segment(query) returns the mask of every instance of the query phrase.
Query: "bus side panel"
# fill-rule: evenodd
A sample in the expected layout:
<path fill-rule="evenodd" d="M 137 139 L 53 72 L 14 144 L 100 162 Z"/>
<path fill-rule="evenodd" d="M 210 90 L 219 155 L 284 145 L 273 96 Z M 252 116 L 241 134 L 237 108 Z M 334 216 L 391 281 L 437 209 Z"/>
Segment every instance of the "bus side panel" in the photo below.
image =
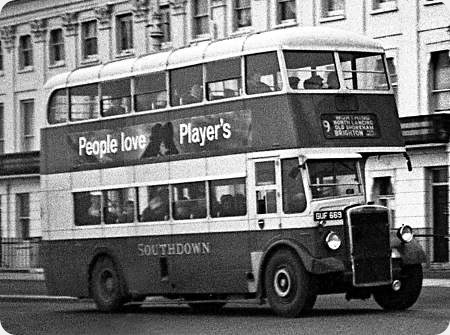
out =
<path fill-rule="evenodd" d="M 49 295 L 62 296 L 86 297 L 89 295 L 87 283 L 86 253 L 78 253 L 78 247 L 75 247 L 75 241 L 42 241 L 41 248 L 41 253 L 44 264 L 43 264 L 47 289 Z"/>
<path fill-rule="evenodd" d="M 183 252 L 190 251 L 190 247 L 186 248 L 186 244 L 199 245 L 200 245 L 200 253 L 170 257 L 170 272 L 169 276 L 170 280 L 175 286 L 175 292 L 180 293 L 246 293 L 248 289 L 246 274 L 251 270 L 250 256 L 248 246 L 247 231 L 242 232 L 229 232 L 209 234 L 199 234 L 184 236 L 182 235 L 174 236 L 174 240 L 177 247 L 180 242 L 185 246 Z"/>

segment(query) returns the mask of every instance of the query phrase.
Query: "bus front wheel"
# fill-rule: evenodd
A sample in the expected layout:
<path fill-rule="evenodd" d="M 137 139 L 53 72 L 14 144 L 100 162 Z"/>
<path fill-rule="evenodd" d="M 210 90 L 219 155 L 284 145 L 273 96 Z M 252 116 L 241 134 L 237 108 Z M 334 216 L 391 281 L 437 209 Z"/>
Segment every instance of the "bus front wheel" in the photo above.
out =
<path fill-rule="evenodd" d="M 113 312 L 121 309 L 126 301 L 126 296 L 124 292 L 124 283 L 113 261 L 107 257 L 103 257 L 98 259 L 92 272 L 91 283 L 91 292 L 98 309 L 105 312 Z"/>
<path fill-rule="evenodd" d="M 307 272 L 298 256 L 289 250 L 281 250 L 274 254 L 269 260 L 265 269 L 265 283 L 266 295 L 270 306 L 275 313 L 284 317 L 297 317 L 305 308 L 312 308 L 314 299 L 312 298 L 310 290 L 310 274 Z"/>
<path fill-rule="evenodd" d="M 410 307 L 415 303 L 419 296 L 422 288 L 423 273 L 421 264 L 404 266 L 400 273 L 400 279 L 401 287 L 396 291 L 390 286 L 385 286 L 378 289 L 374 292 L 375 301 L 385 310 L 404 310 Z"/>

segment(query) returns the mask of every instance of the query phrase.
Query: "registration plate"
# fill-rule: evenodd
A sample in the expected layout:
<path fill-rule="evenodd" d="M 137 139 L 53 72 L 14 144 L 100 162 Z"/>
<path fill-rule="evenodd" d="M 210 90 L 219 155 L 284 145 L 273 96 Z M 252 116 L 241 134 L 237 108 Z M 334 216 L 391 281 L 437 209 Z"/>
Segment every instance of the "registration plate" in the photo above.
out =
<path fill-rule="evenodd" d="M 332 210 L 328 211 L 315 211 L 314 214 L 314 221 L 321 221 L 338 220 L 342 220 L 344 216 L 343 211 L 341 210 Z"/>

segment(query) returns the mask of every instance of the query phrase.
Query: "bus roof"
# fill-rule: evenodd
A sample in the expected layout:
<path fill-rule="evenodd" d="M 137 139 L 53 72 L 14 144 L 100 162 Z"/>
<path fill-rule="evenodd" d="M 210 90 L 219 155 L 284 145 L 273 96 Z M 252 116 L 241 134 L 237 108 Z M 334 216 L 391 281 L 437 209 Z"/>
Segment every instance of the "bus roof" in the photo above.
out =
<path fill-rule="evenodd" d="M 362 35 L 342 30 L 319 27 L 294 27 L 248 34 L 226 39 L 201 42 L 195 45 L 174 50 L 149 54 L 143 56 L 114 61 L 95 66 L 78 68 L 72 71 L 56 75 L 47 81 L 45 88 L 50 90 L 59 87 L 72 86 L 127 76 L 140 74 L 196 64 L 207 61 L 211 61 L 223 58 L 228 58 L 245 54 L 280 49 L 303 50 L 323 50 L 377 52 L 383 52 L 383 48 L 380 42 Z"/>

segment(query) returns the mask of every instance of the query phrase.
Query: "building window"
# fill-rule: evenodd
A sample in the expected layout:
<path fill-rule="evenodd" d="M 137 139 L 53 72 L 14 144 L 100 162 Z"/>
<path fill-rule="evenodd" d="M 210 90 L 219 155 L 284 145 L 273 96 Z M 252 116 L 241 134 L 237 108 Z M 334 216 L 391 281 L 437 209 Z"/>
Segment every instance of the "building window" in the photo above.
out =
<path fill-rule="evenodd" d="M 389 210 L 389 219 L 391 227 L 394 227 L 395 223 L 395 197 L 394 190 L 392 182 L 392 178 L 389 176 L 384 176 L 382 177 L 375 177 L 373 181 L 372 193 L 372 197 L 375 203 L 387 207 Z"/>
<path fill-rule="evenodd" d="M 433 103 L 432 110 L 435 112 L 446 112 L 450 111 L 450 51 L 446 50 L 442 51 L 433 53 L 431 58 L 432 74 L 433 78 L 432 83 L 432 99 Z"/>
<path fill-rule="evenodd" d="M 344 15 L 344 0 L 322 0 L 322 17 L 327 17 L 340 16 Z"/>
<path fill-rule="evenodd" d="M 97 55 L 98 51 L 97 44 L 97 21 L 90 21 L 82 23 L 82 36 L 83 58 L 87 59 Z"/>
<path fill-rule="evenodd" d="M 3 154 L 4 152 L 4 105 L 2 104 L 0 104 L 0 154 Z"/>
<path fill-rule="evenodd" d="M 30 235 L 30 197 L 28 193 L 16 194 L 17 221 L 17 227 L 16 231 L 17 233 L 17 237 L 21 239 L 29 239 Z"/>
<path fill-rule="evenodd" d="M 20 70 L 24 69 L 33 65 L 33 53 L 31 40 L 31 36 L 29 35 L 25 35 L 20 37 L 19 42 L 19 68 Z"/>
<path fill-rule="evenodd" d="M 251 16 L 251 0 L 235 0 L 235 28 L 237 29 L 250 26 L 252 25 Z"/>
<path fill-rule="evenodd" d="M 0 42 L 0 71 L 3 71 L 4 67 L 3 62 L 3 49 L 1 41 Z"/>
<path fill-rule="evenodd" d="M 161 22 L 161 30 L 163 34 L 162 40 L 163 44 L 171 41 L 171 27 L 170 8 L 169 4 L 165 4 L 160 6 Z"/>
<path fill-rule="evenodd" d="M 50 32 L 49 50 L 50 56 L 50 65 L 53 65 L 63 61 L 65 56 L 64 53 L 64 44 L 63 33 L 62 29 L 55 29 Z"/>
<path fill-rule="evenodd" d="M 22 151 L 30 151 L 33 149 L 34 139 L 34 100 L 24 100 L 20 102 L 20 107 L 22 126 Z"/>
<path fill-rule="evenodd" d="M 209 9 L 208 0 L 195 0 L 193 7 L 193 37 L 200 37 L 205 35 L 209 33 Z"/>
<path fill-rule="evenodd" d="M 133 27 L 132 14 L 126 14 L 117 16 L 117 49 L 119 53 L 128 50 L 133 49 Z"/>
<path fill-rule="evenodd" d="M 296 19 L 296 1 L 294 0 L 277 0 L 277 24 L 281 24 L 287 21 L 295 21 Z"/>
<path fill-rule="evenodd" d="M 373 0 L 373 10 L 389 10 L 396 9 L 397 7 L 397 0 Z"/>

